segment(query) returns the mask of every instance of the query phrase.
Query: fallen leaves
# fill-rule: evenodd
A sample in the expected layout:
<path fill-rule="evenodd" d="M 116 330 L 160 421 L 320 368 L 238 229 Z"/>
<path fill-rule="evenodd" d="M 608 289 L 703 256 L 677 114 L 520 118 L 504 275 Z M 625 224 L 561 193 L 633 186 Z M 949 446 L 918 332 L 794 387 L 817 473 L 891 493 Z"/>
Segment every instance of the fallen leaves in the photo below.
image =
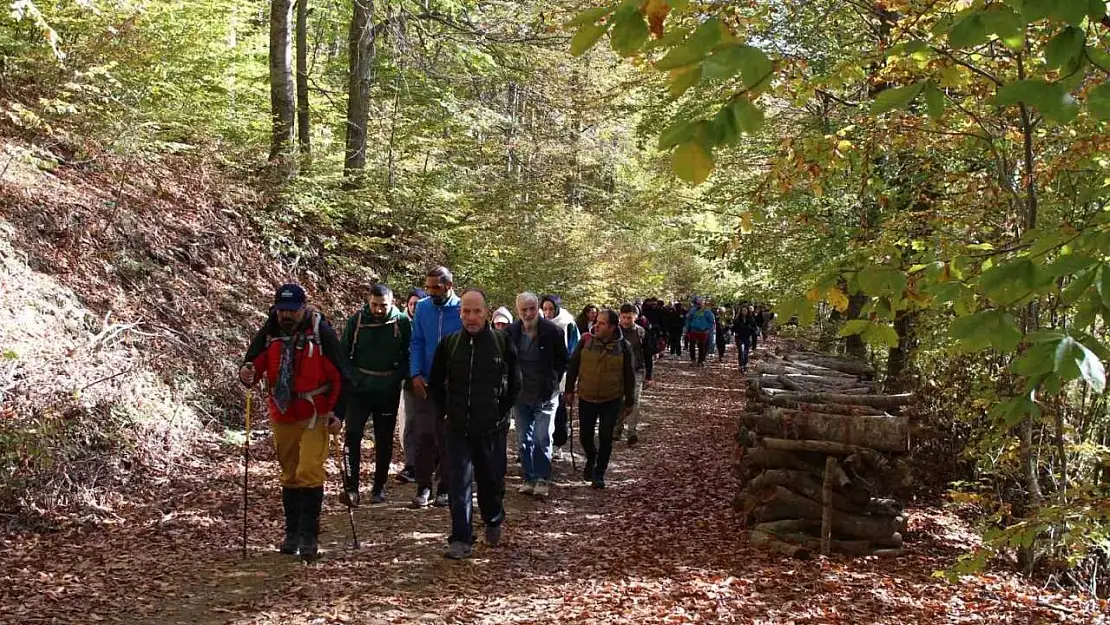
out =
<path fill-rule="evenodd" d="M 448 623 L 502 624 L 552 622 L 581 624 L 708 623 L 1094 623 L 1104 616 L 1107 604 L 1048 592 L 1011 574 L 980 575 L 952 585 L 931 577 L 932 572 L 949 564 L 970 535 L 958 519 L 935 510 L 914 511 L 908 555 L 900 559 L 819 559 L 802 564 L 750 549 L 729 502 L 737 487 L 727 459 L 743 390 L 731 351 L 726 364 L 691 370 L 685 361 L 660 361 L 656 385 L 646 392 L 640 445 L 615 449 L 608 490 L 594 491 L 573 477 L 569 460 L 555 464 L 562 481 L 545 503 L 516 495 L 516 464 L 510 465 L 504 546 L 492 550 L 478 542 L 473 560 L 459 564 L 442 559 L 449 522 L 446 510 L 405 510 L 411 487 L 391 486 L 386 507 L 362 507 L 355 513 L 363 549 L 347 551 L 346 515 L 329 490 L 324 532 L 325 561 L 309 567 L 271 551 L 280 534 L 280 504 L 272 459 L 253 464 L 251 504 L 251 556 L 244 562 L 238 558 L 239 507 L 226 503 L 241 500 L 238 457 L 233 453 L 211 459 L 217 464 L 173 484 L 160 497 L 175 504 L 122 511 L 128 522 L 113 526 L 71 528 L 55 534 L 8 535 L 0 543 L 6 567 L 0 575 L 0 623 L 125 623 L 262 625 Z"/>

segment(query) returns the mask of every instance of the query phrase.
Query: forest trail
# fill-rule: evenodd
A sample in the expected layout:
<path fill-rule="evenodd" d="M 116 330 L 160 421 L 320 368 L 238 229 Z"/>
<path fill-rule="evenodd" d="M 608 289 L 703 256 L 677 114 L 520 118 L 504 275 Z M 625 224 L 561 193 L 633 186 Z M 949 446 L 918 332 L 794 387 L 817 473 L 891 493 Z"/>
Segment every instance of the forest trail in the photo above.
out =
<path fill-rule="evenodd" d="M 574 477 L 569 459 L 555 464 L 562 482 L 543 503 L 515 493 L 520 480 L 512 463 L 507 488 L 508 517 L 502 545 L 492 550 L 479 541 L 472 561 L 456 562 L 442 558 L 449 523 L 446 509 L 407 510 L 413 487 L 392 486 L 387 506 L 356 509 L 361 550 L 350 551 L 348 522 L 331 483 L 325 510 L 324 560 L 309 567 L 273 550 L 280 535 L 280 503 L 267 443 L 253 445 L 250 558 L 240 559 L 241 466 L 224 454 L 218 475 L 202 462 L 180 469 L 187 479 L 166 487 L 159 509 L 120 511 L 119 524 L 101 529 L 19 537 L 1 545 L 7 568 L 0 578 L 0 623 L 146 623 L 166 625 L 357 623 L 816 623 L 1095 622 L 1100 617 L 1090 605 L 1052 595 L 1010 576 L 978 576 L 953 585 L 933 577 L 933 572 L 950 564 L 959 549 L 934 536 L 944 517 L 913 509 L 906 556 L 896 560 L 879 559 L 792 561 L 749 548 L 730 502 L 738 487 L 730 466 L 735 414 L 745 397 L 731 349 L 725 361 L 696 370 L 686 360 L 660 360 L 655 385 L 645 393 L 640 445 L 615 449 L 608 490 L 596 491 Z"/>

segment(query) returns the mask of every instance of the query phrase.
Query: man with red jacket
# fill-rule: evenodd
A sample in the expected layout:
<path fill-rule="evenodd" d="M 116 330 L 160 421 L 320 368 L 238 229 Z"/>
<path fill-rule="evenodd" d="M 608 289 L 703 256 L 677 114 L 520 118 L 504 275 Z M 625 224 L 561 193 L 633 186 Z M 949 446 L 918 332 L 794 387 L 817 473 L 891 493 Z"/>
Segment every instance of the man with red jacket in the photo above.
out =
<path fill-rule="evenodd" d="M 263 379 L 269 393 L 268 410 L 276 453 L 281 469 L 280 480 L 285 518 L 285 537 L 281 546 L 281 553 L 292 554 L 299 553 L 305 561 L 315 560 L 318 553 L 319 520 L 324 495 L 325 465 L 329 449 L 329 433 L 339 433 L 342 423 L 332 412 L 340 397 L 341 371 L 325 352 L 325 346 L 335 345 L 339 341 L 319 312 L 307 306 L 305 290 L 296 284 L 287 284 L 278 289 L 272 311 L 272 323 L 267 323 L 265 345 L 261 352 L 253 344 L 239 371 L 239 381 L 249 386 Z"/>

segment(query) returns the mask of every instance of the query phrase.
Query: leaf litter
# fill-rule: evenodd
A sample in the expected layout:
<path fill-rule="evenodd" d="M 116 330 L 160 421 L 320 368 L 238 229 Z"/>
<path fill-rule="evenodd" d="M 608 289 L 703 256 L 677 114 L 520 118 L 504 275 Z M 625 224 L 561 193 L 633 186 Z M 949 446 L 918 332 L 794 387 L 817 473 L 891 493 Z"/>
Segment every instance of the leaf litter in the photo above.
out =
<path fill-rule="evenodd" d="M 446 509 L 407 510 L 413 488 L 391 484 L 387 505 L 355 510 L 361 550 L 352 551 L 345 510 L 339 505 L 333 465 L 321 537 L 324 561 L 310 567 L 275 552 L 282 528 L 276 466 L 264 440 L 252 445 L 249 558 L 240 559 L 242 464 L 237 450 L 213 445 L 176 480 L 152 495 L 149 504 L 116 511 L 121 520 L 99 525 L 75 525 L 49 534 L 7 534 L 0 538 L 0 624 L 155 623 L 162 625 L 264 625 L 446 623 L 502 624 L 507 623 L 637 624 L 642 623 L 1107 623 L 1105 602 L 1047 591 L 1009 572 L 985 573 L 950 584 L 932 575 L 960 554 L 940 532 L 953 531 L 952 543 L 966 543 L 967 530 L 956 518 L 936 509 L 913 510 L 906 555 L 896 560 L 821 558 L 806 563 L 752 549 L 730 503 L 739 486 L 730 466 L 735 427 L 734 418 L 744 403 L 743 382 L 730 357 L 697 370 L 683 360 L 660 360 L 654 386 L 645 391 L 640 443 L 632 448 L 621 442 L 615 450 L 606 491 L 595 491 L 576 478 L 569 459 L 554 464 L 558 483 L 548 501 L 536 501 L 515 493 L 521 479 L 511 462 L 506 501 L 508 515 L 501 547 L 491 549 L 478 540 L 472 560 L 457 563 L 442 558 L 450 522 Z"/>

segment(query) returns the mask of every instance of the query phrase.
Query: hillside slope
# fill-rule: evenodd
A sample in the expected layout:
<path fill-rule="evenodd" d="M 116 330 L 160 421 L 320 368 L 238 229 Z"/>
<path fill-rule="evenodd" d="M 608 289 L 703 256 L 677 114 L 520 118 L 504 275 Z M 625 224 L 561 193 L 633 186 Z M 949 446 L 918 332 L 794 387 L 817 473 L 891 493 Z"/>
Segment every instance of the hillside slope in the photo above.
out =
<path fill-rule="evenodd" d="M 235 361 L 264 314 L 275 285 L 290 279 L 303 281 L 323 309 L 340 314 L 359 298 L 357 286 L 376 273 L 329 277 L 326 263 L 292 265 L 269 250 L 260 225 L 275 203 L 220 167 L 210 155 L 194 152 L 176 155 L 121 156 L 105 153 L 64 153 L 6 139 L 0 146 L 0 318 L 0 406 L 0 511 L 19 520 L 56 521 L 75 513 L 109 513 L 138 476 L 150 480 L 165 472 L 202 437 L 225 436 L 225 425 L 241 424 L 241 389 L 232 381 Z M 363 259 L 347 257 L 347 268 Z"/>

